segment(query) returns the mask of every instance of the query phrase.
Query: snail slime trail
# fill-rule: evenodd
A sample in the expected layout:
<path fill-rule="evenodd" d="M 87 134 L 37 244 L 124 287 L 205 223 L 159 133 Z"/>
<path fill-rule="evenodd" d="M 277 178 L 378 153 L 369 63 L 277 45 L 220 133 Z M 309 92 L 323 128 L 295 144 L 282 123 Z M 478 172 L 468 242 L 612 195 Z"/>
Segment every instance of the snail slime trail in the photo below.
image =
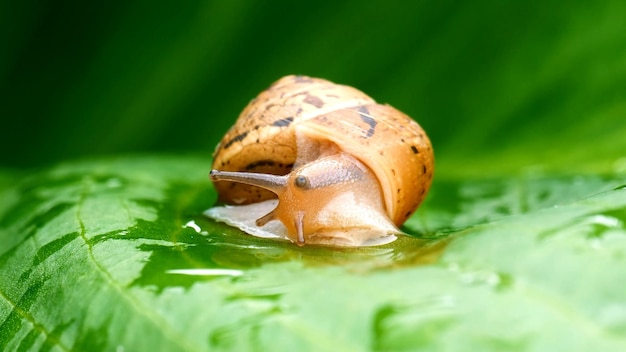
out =
<path fill-rule="evenodd" d="M 216 147 L 210 176 L 223 204 L 205 211 L 206 216 L 227 223 L 257 237 L 286 239 L 298 245 L 309 244 L 352 247 L 387 244 L 403 234 L 398 228 L 413 214 L 424 199 L 432 182 L 434 159 L 431 143 L 423 129 L 411 118 L 391 106 L 379 104 L 358 89 L 321 79 L 302 76 L 286 76 L 274 83 L 246 106 L 235 123 Z"/>

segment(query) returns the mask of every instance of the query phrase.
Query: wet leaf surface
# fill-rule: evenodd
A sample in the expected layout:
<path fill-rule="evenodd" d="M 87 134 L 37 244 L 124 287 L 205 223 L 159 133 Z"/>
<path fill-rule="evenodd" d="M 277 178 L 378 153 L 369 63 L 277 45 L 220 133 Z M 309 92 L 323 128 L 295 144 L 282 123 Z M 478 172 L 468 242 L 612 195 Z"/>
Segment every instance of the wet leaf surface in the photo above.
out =
<path fill-rule="evenodd" d="M 53 3 L 13 2 L 5 14 L 9 40 L 0 44 L 6 59 L 0 60 L 2 125 L 0 169 L 0 351 L 238 351 L 242 350 L 331 351 L 401 350 L 488 351 L 626 351 L 626 91 L 624 2 L 570 3 L 488 2 L 357 2 L 301 4 L 285 3 L 204 2 L 92 5 L 66 7 Z M 356 87 L 414 117 L 428 133 L 436 153 L 434 184 L 424 204 L 402 227 L 410 236 L 380 247 L 342 249 L 304 246 L 252 237 L 201 216 L 216 198 L 208 178 L 209 157 L 159 155 L 95 159 L 93 155 L 118 155 L 137 150 L 166 151 L 195 150 L 207 156 L 249 99 L 282 75 L 297 73 L 321 77 Z M 55 164 L 78 157 L 86 160 Z M 34 172 L 27 168 L 52 165 Z"/>
<path fill-rule="evenodd" d="M 427 203 L 404 227 L 413 235 L 384 246 L 354 249 L 296 246 L 285 242 L 255 238 L 200 216 L 216 199 L 207 176 L 209 160 L 191 157 L 130 157 L 63 164 L 7 183 L 2 192 L 0 242 L 0 345 L 3 350 L 252 350 L 257 349 L 340 350 L 457 349 L 505 350 L 618 350 L 626 348 L 626 298 L 622 283 L 626 281 L 626 178 L 622 176 L 551 176 L 531 174 L 510 179 L 436 182 Z"/>

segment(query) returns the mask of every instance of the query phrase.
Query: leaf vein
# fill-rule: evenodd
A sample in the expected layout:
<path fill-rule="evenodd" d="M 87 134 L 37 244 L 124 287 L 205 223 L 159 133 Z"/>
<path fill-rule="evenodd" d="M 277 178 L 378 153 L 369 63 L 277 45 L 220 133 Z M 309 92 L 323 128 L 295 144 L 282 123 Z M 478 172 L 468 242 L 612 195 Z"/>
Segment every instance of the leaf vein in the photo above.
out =
<path fill-rule="evenodd" d="M 83 191 L 77 205 L 76 217 L 80 228 L 80 237 L 85 243 L 87 250 L 89 259 L 97 270 L 111 287 L 117 292 L 119 296 L 126 300 L 134 310 L 145 317 L 149 321 L 162 331 L 164 335 L 171 341 L 185 350 L 200 350 L 182 342 L 187 340 L 177 332 L 168 324 L 163 321 L 159 316 L 150 313 L 150 310 L 134 297 L 127 294 L 111 275 L 96 258 L 93 249 L 94 244 L 87 238 L 86 232 L 86 228 L 81 215 L 83 206 L 90 193 L 89 185 L 86 181 L 83 186 Z"/>

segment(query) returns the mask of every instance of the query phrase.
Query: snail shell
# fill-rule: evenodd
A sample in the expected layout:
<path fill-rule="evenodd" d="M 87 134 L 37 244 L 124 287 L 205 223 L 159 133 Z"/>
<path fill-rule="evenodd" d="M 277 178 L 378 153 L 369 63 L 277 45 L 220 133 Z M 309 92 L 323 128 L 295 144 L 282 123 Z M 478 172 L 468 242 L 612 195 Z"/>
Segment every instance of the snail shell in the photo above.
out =
<path fill-rule="evenodd" d="M 391 106 L 379 104 L 358 89 L 320 79 L 303 76 L 286 76 L 276 82 L 249 103 L 214 151 L 211 178 L 222 202 L 235 205 L 210 208 L 206 213 L 209 217 L 226 222 L 256 236 L 286 238 L 300 245 L 307 243 L 343 246 L 376 245 L 393 241 L 401 231 L 397 228 L 408 219 L 424 199 L 432 181 L 434 157 L 430 141 L 421 127 L 409 117 Z"/>

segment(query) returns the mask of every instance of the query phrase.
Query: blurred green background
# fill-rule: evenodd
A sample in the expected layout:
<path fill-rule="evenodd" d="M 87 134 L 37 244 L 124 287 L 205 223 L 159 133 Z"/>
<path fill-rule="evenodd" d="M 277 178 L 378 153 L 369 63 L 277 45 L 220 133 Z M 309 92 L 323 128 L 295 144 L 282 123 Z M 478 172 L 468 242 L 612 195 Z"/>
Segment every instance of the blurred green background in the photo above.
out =
<path fill-rule="evenodd" d="M 440 176 L 515 172 L 530 168 L 564 171 L 620 172 L 626 169 L 626 2 L 428 1 L 320 1 L 314 2 L 229 0 L 225 1 L 139 2 L 27 1 L 4 1 L 0 6 L 0 83 L 1 95 L 0 166 L 7 168 L 38 167 L 73 158 L 139 152 L 198 152 L 208 155 L 247 102 L 280 76 L 293 73 L 317 76 L 358 87 L 381 102 L 388 102 L 412 116 L 425 128 L 434 143 Z"/>

